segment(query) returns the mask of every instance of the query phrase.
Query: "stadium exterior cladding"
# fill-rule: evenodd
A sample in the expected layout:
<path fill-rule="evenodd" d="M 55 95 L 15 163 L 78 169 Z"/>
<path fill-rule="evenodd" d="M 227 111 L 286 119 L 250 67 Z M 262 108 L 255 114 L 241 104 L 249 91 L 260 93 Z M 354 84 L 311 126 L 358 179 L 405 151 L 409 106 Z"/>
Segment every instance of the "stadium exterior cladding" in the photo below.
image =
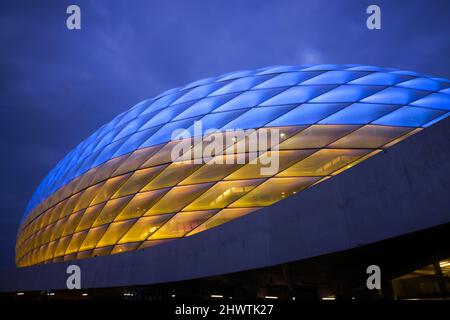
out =
<path fill-rule="evenodd" d="M 327 180 L 450 115 L 450 80 L 420 75 L 414 72 L 359 65 L 314 65 L 310 66 L 282 66 L 236 72 L 213 78 L 204 79 L 163 93 L 153 99 L 143 101 L 102 127 L 67 155 L 40 184 L 29 203 L 17 237 L 15 262 L 20 266 L 81 259 L 141 249 L 200 233 L 261 209 Z M 275 149 L 266 152 L 276 152 L 280 160 L 278 171 L 270 176 L 261 175 L 261 164 L 215 164 L 172 161 L 171 151 L 178 140 L 171 140 L 173 130 L 183 128 L 193 133 L 195 122 L 201 120 L 204 133 L 209 129 L 276 129 L 280 136 Z M 224 159 L 237 157 L 239 140 L 233 140 L 213 157 Z M 187 138 L 194 147 L 195 138 Z M 284 222 L 280 213 L 279 224 Z"/>

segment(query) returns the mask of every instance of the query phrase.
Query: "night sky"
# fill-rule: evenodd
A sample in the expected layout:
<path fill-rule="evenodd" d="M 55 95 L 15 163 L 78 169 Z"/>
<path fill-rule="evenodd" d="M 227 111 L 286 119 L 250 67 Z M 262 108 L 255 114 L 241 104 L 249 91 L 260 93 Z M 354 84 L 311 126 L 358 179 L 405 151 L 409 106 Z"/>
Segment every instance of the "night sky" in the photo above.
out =
<path fill-rule="evenodd" d="M 1 164 L 0 197 L 2 205 L 0 212 L 0 266 L 13 266 L 15 236 L 25 207 L 34 190 L 50 169 L 80 142 L 102 125 L 141 100 L 152 97 L 167 89 L 183 85 L 192 81 L 237 70 L 284 64 L 295 65 L 310 63 L 354 63 L 393 67 L 450 78 L 450 1 L 363 1 L 297 0 L 293 1 L 205 0 L 126 1 L 102 0 L 80 1 L 29 1 L 18 0 L 0 2 L 0 136 Z M 71 31 L 66 28 L 66 9 L 69 4 L 79 4 L 82 15 L 82 30 Z M 382 12 L 382 29 L 371 31 L 366 28 L 366 7 L 371 4 L 380 5 Z"/>

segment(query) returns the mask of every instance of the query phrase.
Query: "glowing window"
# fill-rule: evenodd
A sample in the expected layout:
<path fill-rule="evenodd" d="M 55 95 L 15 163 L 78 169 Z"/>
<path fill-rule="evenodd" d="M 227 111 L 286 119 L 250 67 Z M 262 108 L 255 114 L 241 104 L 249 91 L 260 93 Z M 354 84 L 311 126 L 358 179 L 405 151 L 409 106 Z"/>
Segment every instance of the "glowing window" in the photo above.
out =
<path fill-rule="evenodd" d="M 264 206 L 268 206 L 286 197 L 302 190 L 318 180 L 320 178 L 310 177 L 300 177 L 296 178 L 272 178 L 262 184 L 229 206 L 232 207 L 243 207 Z"/>
<path fill-rule="evenodd" d="M 109 225 L 108 228 L 100 240 L 97 245 L 97 247 L 100 247 L 112 245 L 117 243 L 119 239 L 123 237 L 124 234 L 128 231 L 132 224 L 134 224 L 136 220 L 132 219 L 133 220 L 129 220 L 120 222 L 114 222 Z"/>
<path fill-rule="evenodd" d="M 108 201 L 93 224 L 94 227 L 104 224 L 112 222 L 114 219 L 130 200 L 131 200 L 132 196 L 127 196 L 125 197 L 119 198 Z"/>
<path fill-rule="evenodd" d="M 296 149 L 319 148 L 323 147 L 345 135 L 354 130 L 358 128 L 358 126 L 344 125 L 313 125 L 295 135 L 289 139 L 280 144 L 279 149 Z"/>
<path fill-rule="evenodd" d="M 265 173 L 261 168 L 268 168 L 272 165 L 264 162 L 264 165 L 261 161 L 261 158 L 265 158 L 265 161 L 274 157 L 278 157 L 278 167 L 272 175 L 277 173 L 292 165 L 296 162 L 312 154 L 316 150 L 291 150 L 287 151 L 270 151 L 264 154 L 256 159 L 257 163 L 247 163 L 246 165 L 225 178 L 225 180 L 249 179 L 258 178 L 266 178 L 270 176 Z M 276 164 L 272 164 L 274 166 Z"/>
<path fill-rule="evenodd" d="M 119 175 L 136 170 L 138 168 L 153 155 L 162 147 L 159 145 L 157 146 L 140 149 L 135 151 L 128 157 L 126 161 L 119 166 L 114 173 L 114 175 Z"/>
<path fill-rule="evenodd" d="M 207 184 L 202 184 L 187 186 L 178 186 L 173 188 L 156 203 L 145 215 L 153 215 L 157 214 L 170 213 L 179 211 L 189 203 L 201 194 L 208 188 L 213 184 L 211 183 L 205 183 Z"/>
<path fill-rule="evenodd" d="M 69 217 L 65 225 L 64 232 L 63 230 L 62 236 L 70 235 L 70 234 L 74 233 L 75 230 L 83 214 L 84 214 L 84 210 L 83 210 L 69 216 Z"/>
<path fill-rule="evenodd" d="M 172 157 L 172 151 L 175 146 L 180 143 L 181 139 L 176 141 L 171 141 L 166 144 L 155 154 L 142 165 L 141 168 L 145 168 L 163 164 L 172 162 L 171 155 Z M 189 141 L 192 139 L 188 139 Z M 183 143 L 185 142 L 184 140 Z"/>
<path fill-rule="evenodd" d="M 202 223 L 216 212 L 216 210 L 209 210 L 205 211 L 181 212 L 177 214 L 154 233 L 148 238 L 151 240 L 171 238 L 177 238 L 182 237 L 190 231 Z"/>
<path fill-rule="evenodd" d="M 380 147 L 412 130 L 411 128 L 405 127 L 375 126 L 377 125 L 367 125 L 353 132 L 333 143 L 328 147 L 333 148 L 376 148 Z"/>
<path fill-rule="evenodd" d="M 111 160 L 104 164 L 102 166 L 95 170 L 95 175 L 92 179 L 92 181 L 85 181 L 90 184 L 92 184 L 104 180 L 110 177 L 115 170 L 119 167 L 128 156 L 126 155 L 119 157 Z M 85 187 L 89 185 L 87 183 L 86 186 Z"/>
<path fill-rule="evenodd" d="M 85 232 L 80 232 L 73 235 L 71 239 L 70 243 L 67 249 L 65 254 L 67 255 L 68 254 L 76 253 L 84 240 L 88 232 L 89 231 L 83 231 Z"/>
<path fill-rule="evenodd" d="M 57 248 L 56 247 L 55 257 L 63 256 L 70 242 L 71 238 L 71 236 L 67 236 L 63 238 L 62 238 L 59 240 Z"/>
<path fill-rule="evenodd" d="M 75 212 L 88 207 L 95 196 L 100 189 L 103 184 L 104 183 L 99 183 L 95 185 L 88 188 L 84 191 L 82 191 L 82 194 L 77 204 L 74 208 Z"/>
<path fill-rule="evenodd" d="M 81 194 L 82 193 L 77 193 L 69 198 L 69 199 L 64 201 L 65 204 L 63 208 L 60 213 L 60 218 L 70 214 L 74 211 L 74 208 L 78 201 L 79 201 Z"/>
<path fill-rule="evenodd" d="M 222 181 L 217 183 L 207 191 L 185 208 L 184 211 L 192 211 L 210 209 L 223 208 L 236 200 L 251 190 L 263 181 L 263 179 L 255 179 L 253 180 Z"/>
<path fill-rule="evenodd" d="M 290 167 L 277 175 L 280 176 L 322 176 L 327 175 L 356 160 L 372 150 L 358 149 L 322 149 L 305 159 Z"/>
<path fill-rule="evenodd" d="M 125 220 L 127 219 L 139 217 L 141 216 L 151 208 L 169 189 L 161 189 L 158 190 L 140 193 L 136 194 L 133 198 L 120 213 L 115 219 L 115 221 Z"/>
<path fill-rule="evenodd" d="M 125 181 L 130 177 L 131 173 L 130 174 L 126 174 L 108 179 L 102 186 L 97 193 L 94 199 L 92 200 L 91 205 L 93 205 L 109 200 L 112 196 Z"/>
<path fill-rule="evenodd" d="M 187 185 L 192 184 L 209 182 L 222 180 L 226 176 L 237 169 L 243 166 L 245 164 L 237 164 L 237 155 L 232 154 L 230 155 L 220 155 L 213 158 L 200 168 L 185 179 L 179 183 L 182 185 Z"/>
<path fill-rule="evenodd" d="M 222 210 L 207 220 L 202 224 L 190 232 L 187 236 L 188 236 L 210 229 L 218 226 L 235 219 L 239 218 L 255 211 L 260 208 L 227 208 Z"/>
<path fill-rule="evenodd" d="M 99 227 L 91 229 L 90 229 L 81 246 L 79 250 L 80 251 L 89 250 L 94 248 L 108 227 L 108 225 L 104 225 Z"/>
<path fill-rule="evenodd" d="M 55 228 L 51 236 L 51 241 L 55 240 L 61 237 L 61 235 L 65 226 L 65 224 L 68 219 L 68 217 L 61 219 L 56 223 Z"/>
<path fill-rule="evenodd" d="M 126 243 L 128 244 L 115 245 L 112 251 L 111 250 L 111 254 L 114 254 L 121 253 L 133 250 L 136 250 L 140 244 L 141 243 Z"/>
<path fill-rule="evenodd" d="M 145 186 L 142 191 L 154 190 L 172 186 L 177 184 L 201 166 L 203 164 L 195 164 L 190 161 L 183 162 L 174 162 L 171 164 Z"/>
<path fill-rule="evenodd" d="M 78 225 L 76 229 L 76 232 L 88 229 L 90 228 L 103 208 L 105 204 L 106 203 L 103 203 L 98 205 L 87 208 L 82 216 L 81 220 Z"/>
<path fill-rule="evenodd" d="M 131 242 L 144 241 L 152 234 L 164 223 L 174 215 L 172 214 L 166 214 L 164 215 L 160 215 L 144 217 L 140 218 L 131 228 L 124 236 L 124 237 L 120 239 L 119 244 Z"/>
<path fill-rule="evenodd" d="M 111 252 L 114 246 L 109 246 L 105 247 L 95 248 L 92 252 L 92 256 L 94 257 L 98 256 L 102 256 L 109 255 Z"/>
<path fill-rule="evenodd" d="M 150 181 L 166 167 L 166 165 L 159 166 L 143 169 L 135 171 L 131 177 L 120 187 L 114 195 L 114 198 L 136 193 L 139 191 Z"/>

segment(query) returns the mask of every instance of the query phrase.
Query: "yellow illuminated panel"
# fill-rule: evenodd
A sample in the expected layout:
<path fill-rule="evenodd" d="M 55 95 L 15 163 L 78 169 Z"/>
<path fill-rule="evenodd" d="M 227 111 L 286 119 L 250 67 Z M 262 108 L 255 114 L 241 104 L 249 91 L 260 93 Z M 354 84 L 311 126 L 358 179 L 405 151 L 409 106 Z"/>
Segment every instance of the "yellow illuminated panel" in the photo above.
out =
<path fill-rule="evenodd" d="M 262 184 L 235 202 L 230 205 L 230 207 L 240 207 L 263 206 L 268 206 L 284 198 L 300 191 L 317 181 L 320 178 L 312 177 L 300 177 L 296 178 L 272 178 Z"/>
<path fill-rule="evenodd" d="M 166 145 L 162 146 L 160 150 L 149 159 L 145 162 L 142 164 L 141 168 L 153 167 L 154 166 L 172 162 L 171 155 L 172 157 L 172 151 L 175 146 L 180 142 L 178 141 L 171 141 L 166 144 Z"/>
<path fill-rule="evenodd" d="M 76 253 L 81 245 L 86 236 L 88 232 L 89 231 L 82 231 L 84 232 L 75 233 L 72 238 L 68 247 L 65 254 L 69 254 Z"/>
<path fill-rule="evenodd" d="M 190 236 L 198 233 L 218 226 L 225 223 L 241 217 L 248 214 L 253 212 L 259 209 L 260 208 L 256 207 L 252 208 L 227 208 L 222 210 L 210 218 L 193 230 L 186 235 Z"/>
<path fill-rule="evenodd" d="M 128 178 L 131 174 L 123 174 L 125 175 L 115 177 L 110 179 L 105 182 L 99 190 L 94 199 L 92 200 L 91 205 L 93 205 L 101 203 L 106 201 L 110 199 L 112 196 L 117 190 Z"/>
<path fill-rule="evenodd" d="M 138 248 L 141 243 L 140 242 L 136 242 L 134 243 L 128 243 L 119 245 L 115 245 L 112 251 L 111 250 L 111 254 L 116 254 L 125 252 L 135 250 Z"/>
<path fill-rule="evenodd" d="M 322 176 L 327 175 L 345 166 L 370 152 L 370 150 L 362 149 L 322 149 L 278 174 L 277 176 Z"/>
<path fill-rule="evenodd" d="M 81 251 L 86 250 L 93 249 L 97 244 L 100 239 L 108 227 L 108 225 L 104 225 L 96 228 L 90 229 L 81 246 L 79 250 Z"/>
<path fill-rule="evenodd" d="M 172 214 L 163 214 L 165 215 L 160 215 L 144 217 L 140 218 L 125 235 L 118 243 L 123 243 L 143 241 L 149 237 L 153 233 L 164 223 L 174 215 Z"/>
<path fill-rule="evenodd" d="M 209 182 L 218 181 L 225 177 L 229 174 L 242 167 L 245 163 L 240 164 L 238 161 L 238 156 L 235 154 L 228 155 L 220 155 L 212 158 L 207 163 L 187 177 L 187 178 L 180 182 L 180 185 L 185 185 L 201 183 Z M 247 160 L 248 159 L 248 155 L 246 155 Z"/>
<path fill-rule="evenodd" d="M 119 188 L 113 197 L 115 198 L 133 194 L 139 191 L 147 184 L 158 174 L 167 166 L 165 164 L 160 166 L 154 167 L 138 170 Z"/>
<path fill-rule="evenodd" d="M 251 180 L 223 181 L 219 182 L 212 187 L 195 200 L 185 208 L 182 210 L 187 211 L 205 210 L 210 209 L 223 208 L 241 197 L 263 181 L 263 179 L 255 179 Z"/>
<path fill-rule="evenodd" d="M 86 209 L 76 229 L 77 233 L 79 231 L 85 230 L 90 228 L 103 208 L 105 204 L 104 203 L 98 205 L 92 206 Z"/>
<path fill-rule="evenodd" d="M 292 165 L 296 162 L 310 155 L 315 152 L 314 148 L 313 150 L 291 150 L 269 151 L 256 159 L 256 163 L 248 163 L 244 166 L 230 175 L 225 178 L 225 180 L 247 179 L 260 178 L 267 178 Z M 269 160 L 276 157 L 278 158 L 278 167 L 272 175 L 263 174 L 262 168 L 270 169 L 270 164 Z M 264 160 L 260 160 L 263 158 Z"/>
<path fill-rule="evenodd" d="M 163 146 L 155 146 L 136 150 L 127 158 L 128 159 L 121 164 L 114 173 L 114 175 L 120 175 L 129 172 L 131 172 L 137 169 L 146 161 L 159 150 Z"/>
<path fill-rule="evenodd" d="M 115 219 L 115 221 L 128 220 L 126 219 L 136 218 L 142 216 L 170 189 L 166 188 L 167 189 L 162 189 L 140 193 L 136 194 L 133 198 L 125 207 Z"/>
<path fill-rule="evenodd" d="M 285 149 L 303 149 L 320 148 L 325 146 L 334 141 L 358 128 L 358 126 L 350 125 L 312 125 L 284 142 L 281 143 L 279 147 L 280 150 Z"/>
<path fill-rule="evenodd" d="M 108 228 L 101 239 L 100 240 L 97 245 L 97 247 L 100 247 L 112 245 L 117 243 L 117 242 L 128 230 L 136 221 L 136 220 L 131 219 L 133 220 L 129 220 L 120 222 L 114 222 L 110 224 L 109 224 Z"/>
<path fill-rule="evenodd" d="M 93 250 L 92 255 L 94 257 L 98 256 L 102 256 L 109 255 L 111 252 L 113 248 L 113 246 L 109 246 L 107 247 L 103 247 L 97 248 Z"/>
<path fill-rule="evenodd" d="M 141 190 L 145 191 L 152 190 L 169 187 L 175 185 L 186 177 L 201 166 L 201 164 L 195 164 L 190 161 L 185 162 L 175 162 L 170 165 L 166 168 L 157 176 Z"/>
<path fill-rule="evenodd" d="M 84 191 L 74 208 L 74 211 L 79 211 L 79 210 L 87 208 L 100 189 L 104 183 L 100 183 L 90 187 Z"/>
<path fill-rule="evenodd" d="M 62 233 L 62 237 L 63 236 L 69 235 L 74 233 L 78 224 L 84 213 L 84 210 L 83 210 L 69 216 L 69 217 L 65 225 L 65 227 Z"/>
<path fill-rule="evenodd" d="M 172 189 L 155 204 L 145 215 L 151 215 L 169 213 L 178 212 L 194 199 L 204 192 L 208 188 L 213 184 L 207 183 L 206 184 L 202 184 L 187 186 L 179 186 Z"/>
<path fill-rule="evenodd" d="M 64 255 L 67 248 L 69 244 L 72 237 L 73 236 L 67 236 L 59 240 L 55 255 L 56 257 Z"/>
<path fill-rule="evenodd" d="M 95 227 L 103 224 L 112 222 L 114 219 L 131 199 L 133 197 L 131 196 L 126 196 L 128 197 L 124 197 L 108 201 L 104 207 L 95 221 L 93 225 Z"/>
<path fill-rule="evenodd" d="M 175 238 L 182 237 L 210 217 L 217 211 L 213 210 L 209 210 L 205 211 L 180 212 L 167 222 L 165 224 L 149 237 L 149 240 L 158 239 Z"/>
<path fill-rule="evenodd" d="M 333 148 L 378 148 L 399 137 L 403 135 L 412 130 L 412 128 L 404 127 L 378 126 L 372 125 L 367 125 L 353 132 L 333 143 L 328 147 Z"/>

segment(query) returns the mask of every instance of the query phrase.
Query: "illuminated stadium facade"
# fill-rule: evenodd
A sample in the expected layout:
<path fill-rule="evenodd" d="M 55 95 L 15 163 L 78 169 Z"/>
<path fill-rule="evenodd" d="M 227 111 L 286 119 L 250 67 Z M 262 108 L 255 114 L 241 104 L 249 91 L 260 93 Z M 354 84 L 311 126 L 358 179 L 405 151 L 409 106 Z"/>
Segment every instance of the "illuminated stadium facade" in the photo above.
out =
<path fill-rule="evenodd" d="M 15 299 L 91 298 L 148 299 L 210 299 L 213 294 L 242 300 L 275 296 L 281 299 L 317 299 L 329 297 L 340 299 L 363 299 L 450 298 L 450 248 L 447 241 L 450 228 L 450 178 L 450 81 L 413 72 L 359 65 L 312 65 L 307 66 L 280 66 L 232 73 L 202 80 L 163 93 L 155 98 L 143 101 L 102 127 L 68 154 L 39 185 L 27 207 L 16 240 L 16 268 L 0 271 L 0 295 Z M 367 266 L 375 264 L 381 268 L 382 290 L 367 290 Z M 67 290 L 68 268 L 77 265 L 81 271 L 81 290 Z"/>
<path fill-rule="evenodd" d="M 103 126 L 69 153 L 44 179 L 29 202 L 17 237 L 16 250 L 16 264 L 21 267 L 47 263 L 85 259 L 147 248 L 148 253 L 161 244 L 222 228 L 226 222 L 248 215 L 258 215 L 261 209 L 312 188 L 409 137 L 450 115 L 450 80 L 420 75 L 414 72 L 359 65 L 314 65 L 310 66 L 281 66 L 230 73 L 222 76 L 200 80 L 185 86 L 167 91 L 154 98 L 141 102 Z M 184 139 L 195 151 L 199 136 L 211 137 L 210 128 L 224 132 L 223 148 L 215 151 L 212 158 L 205 162 L 174 160 L 171 151 L 181 140 L 171 138 L 175 129 L 187 129 L 193 137 Z M 255 159 L 257 164 L 233 162 L 240 154 L 239 143 L 246 143 L 244 138 L 224 139 L 231 134 L 227 131 L 239 129 L 271 130 L 277 134 L 278 143 L 270 145 L 270 150 L 244 151 L 246 160 Z M 276 155 L 280 161 L 277 170 L 269 175 L 260 173 L 264 166 L 259 159 L 267 154 Z M 202 133 L 194 132 L 194 124 L 201 120 Z M 279 223 L 283 223 L 283 211 L 279 213 Z"/>

